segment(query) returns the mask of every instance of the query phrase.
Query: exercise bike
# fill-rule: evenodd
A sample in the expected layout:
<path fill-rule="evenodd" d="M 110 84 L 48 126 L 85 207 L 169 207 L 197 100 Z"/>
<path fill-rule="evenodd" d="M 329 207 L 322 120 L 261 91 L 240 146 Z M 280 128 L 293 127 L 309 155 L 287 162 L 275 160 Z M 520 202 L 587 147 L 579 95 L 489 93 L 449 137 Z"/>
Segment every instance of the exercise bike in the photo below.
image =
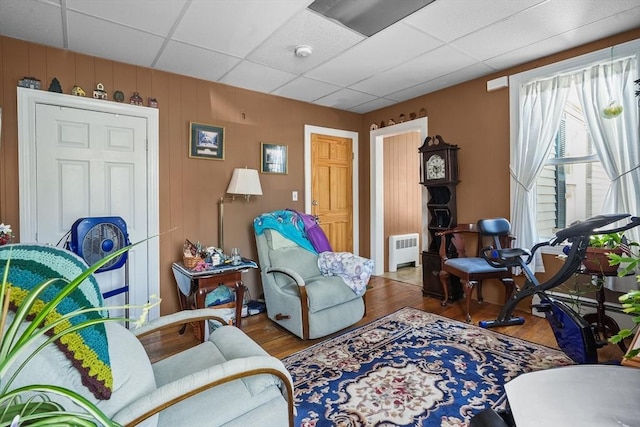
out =
<path fill-rule="evenodd" d="M 621 232 L 640 225 L 640 218 L 632 217 L 628 214 L 597 215 L 584 221 L 579 221 L 560 231 L 550 241 L 537 244 L 530 251 L 525 249 L 499 249 L 487 248 L 482 251 L 482 255 L 493 267 L 521 267 L 526 279 L 524 286 L 515 292 L 509 300 L 502 308 L 496 320 L 479 322 L 479 326 L 487 328 L 512 325 L 521 325 L 525 320 L 521 317 L 513 317 L 516 306 L 524 299 L 537 294 L 541 302 L 533 307 L 544 314 L 552 329 L 559 348 L 578 364 L 594 364 L 598 363 L 596 333 L 590 324 L 566 304 L 550 296 L 545 292 L 560 285 L 581 269 L 582 264 L 591 235 Z M 551 278 L 543 283 L 539 282 L 528 266 L 540 247 L 564 245 L 563 251 L 567 256 L 561 269 Z M 509 407 L 504 410 L 495 411 L 489 407 L 474 416 L 470 421 L 470 427 L 513 427 L 516 423 Z M 601 228 L 628 218 L 628 223 L 619 227 L 607 229 Z"/>
<path fill-rule="evenodd" d="M 597 349 L 599 345 L 596 332 L 589 323 L 566 304 L 550 296 L 545 292 L 560 285 L 581 269 L 582 264 L 591 236 L 595 234 L 606 234 L 625 231 L 640 225 L 640 218 L 632 217 L 628 214 L 610 214 L 596 216 L 583 221 L 579 221 L 560 231 L 550 241 L 537 244 L 530 250 L 515 248 L 499 249 L 485 248 L 480 255 L 493 267 L 521 268 L 525 276 L 525 284 L 512 295 L 502 308 L 496 320 L 480 321 L 479 326 L 486 328 L 524 324 L 524 318 L 512 316 L 519 303 L 524 299 L 537 294 L 541 302 L 533 306 L 537 311 L 544 314 L 552 329 L 559 348 L 578 364 L 590 364 L 597 363 Z M 567 257 L 557 274 L 541 284 L 528 266 L 535 255 L 536 251 L 545 246 L 556 246 L 565 245 L 563 250 Z M 602 228 L 625 219 L 629 221 L 624 225 L 608 229 Z"/>

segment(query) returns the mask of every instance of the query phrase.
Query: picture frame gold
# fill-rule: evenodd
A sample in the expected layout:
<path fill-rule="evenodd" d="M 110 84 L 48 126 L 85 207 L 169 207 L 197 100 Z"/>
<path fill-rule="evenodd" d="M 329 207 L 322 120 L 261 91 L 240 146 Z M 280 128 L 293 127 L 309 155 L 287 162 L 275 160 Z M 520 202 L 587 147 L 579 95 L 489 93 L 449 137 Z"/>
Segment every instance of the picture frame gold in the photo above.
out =
<path fill-rule="evenodd" d="M 265 142 L 261 142 L 261 168 L 260 172 L 264 174 L 288 174 L 288 147 L 289 146 Z"/>
<path fill-rule="evenodd" d="M 190 133 L 189 144 L 189 158 L 196 158 L 218 160 L 224 160 L 224 155 L 225 145 L 224 136 L 225 128 L 219 126 L 193 122 L 189 122 Z"/>

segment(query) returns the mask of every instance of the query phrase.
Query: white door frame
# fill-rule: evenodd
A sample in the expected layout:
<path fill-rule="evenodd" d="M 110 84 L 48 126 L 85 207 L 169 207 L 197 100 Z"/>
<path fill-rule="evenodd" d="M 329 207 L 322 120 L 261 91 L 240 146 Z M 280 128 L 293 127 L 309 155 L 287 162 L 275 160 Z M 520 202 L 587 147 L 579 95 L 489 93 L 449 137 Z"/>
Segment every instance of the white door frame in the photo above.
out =
<path fill-rule="evenodd" d="M 374 130 L 370 132 L 370 211 L 371 216 L 370 221 L 370 235 L 371 237 L 370 256 L 374 261 L 374 275 L 382 275 L 384 272 L 384 185 L 383 180 L 384 176 L 383 149 L 384 138 L 411 132 L 420 132 L 420 141 L 424 141 L 427 136 L 428 128 L 428 119 L 425 117 Z M 423 231 L 423 246 L 425 245 L 426 239 Z"/>
<path fill-rule="evenodd" d="M 304 126 L 304 148 L 305 212 L 312 213 L 311 207 L 312 199 L 311 178 L 312 174 L 311 155 L 311 134 L 320 134 L 352 139 L 353 160 L 352 163 L 352 199 L 353 249 L 353 253 L 359 255 L 359 219 L 358 190 L 359 181 L 358 162 L 358 134 L 357 132 L 307 125 Z"/>
<path fill-rule="evenodd" d="M 159 165 L 158 157 L 159 145 L 159 118 L 157 109 L 63 94 L 18 87 L 18 133 L 19 179 L 20 231 L 20 241 L 25 242 L 37 242 L 37 214 L 36 210 L 37 198 L 34 190 L 36 183 L 36 137 L 35 113 L 37 104 L 44 104 L 95 111 L 105 113 L 117 114 L 143 118 L 147 124 L 147 184 L 148 188 L 147 215 L 148 220 L 147 231 L 148 271 L 149 295 L 160 295 L 159 282 L 159 237 L 149 238 L 159 234 Z M 149 313 L 149 320 L 159 317 L 160 310 L 157 304 Z"/>

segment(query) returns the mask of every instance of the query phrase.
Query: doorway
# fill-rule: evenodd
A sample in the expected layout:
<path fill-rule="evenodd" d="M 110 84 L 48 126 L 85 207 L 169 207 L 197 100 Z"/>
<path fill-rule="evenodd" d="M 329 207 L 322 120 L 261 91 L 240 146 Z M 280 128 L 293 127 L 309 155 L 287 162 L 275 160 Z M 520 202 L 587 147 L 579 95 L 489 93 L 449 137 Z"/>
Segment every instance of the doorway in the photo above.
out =
<path fill-rule="evenodd" d="M 351 193 L 352 203 L 352 235 L 353 247 L 352 252 L 357 255 L 359 254 L 359 212 L 357 199 L 358 193 L 358 133 L 356 132 L 321 127 L 309 125 L 305 125 L 304 149 L 305 199 L 305 212 L 313 215 L 312 202 L 312 177 L 313 169 L 311 148 L 313 134 L 326 135 L 334 137 L 347 138 L 352 141 L 353 160 L 352 163 L 352 189 Z"/>
<path fill-rule="evenodd" d="M 384 138 L 409 132 L 419 132 L 421 142 L 427 137 L 428 129 L 428 119 L 424 117 L 395 125 L 374 130 L 370 132 L 370 156 L 371 160 L 370 169 L 370 208 L 371 216 L 370 223 L 371 243 L 370 256 L 374 261 L 374 275 L 382 275 L 384 271 L 384 183 L 383 148 Z M 426 207 L 424 202 L 426 189 L 423 187 L 423 215 L 422 240 L 423 250 L 428 246 L 428 235 L 425 222 L 427 217 Z"/>
<path fill-rule="evenodd" d="M 156 109 L 22 88 L 18 88 L 18 128 L 20 219 L 21 241 L 55 245 L 78 217 L 122 216 L 128 224 L 128 232 L 131 242 L 144 242 L 131 250 L 130 289 L 130 304 L 140 306 L 148 302 L 150 295 L 159 295 L 159 244 L 157 236 L 159 227 L 158 205 L 158 113 Z M 121 285 L 124 280 L 117 278 L 114 270 L 96 277 L 103 293 L 115 284 Z M 149 319 L 159 318 L 159 306 L 154 306 L 149 314 Z M 142 308 L 130 309 L 130 317 L 138 317 L 142 312 Z M 106 300 L 106 305 L 121 305 L 123 302 Z M 143 172 L 136 175 L 136 168 Z"/>

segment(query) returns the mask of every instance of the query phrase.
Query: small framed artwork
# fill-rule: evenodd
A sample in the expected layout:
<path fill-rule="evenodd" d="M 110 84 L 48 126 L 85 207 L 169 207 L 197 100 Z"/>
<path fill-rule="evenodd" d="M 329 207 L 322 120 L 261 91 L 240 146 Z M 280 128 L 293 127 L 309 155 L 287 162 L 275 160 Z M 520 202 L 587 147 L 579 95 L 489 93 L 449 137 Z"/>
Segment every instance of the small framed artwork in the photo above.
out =
<path fill-rule="evenodd" d="M 190 122 L 190 132 L 189 157 L 196 158 L 219 160 L 224 160 L 224 128 L 219 126 Z"/>
<path fill-rule="evenodd" d="M 288 163 L 287 147 L 288 146 L 262 142 L 261 145 L 261 173 L 284 174 L 288 174 Z"/>

